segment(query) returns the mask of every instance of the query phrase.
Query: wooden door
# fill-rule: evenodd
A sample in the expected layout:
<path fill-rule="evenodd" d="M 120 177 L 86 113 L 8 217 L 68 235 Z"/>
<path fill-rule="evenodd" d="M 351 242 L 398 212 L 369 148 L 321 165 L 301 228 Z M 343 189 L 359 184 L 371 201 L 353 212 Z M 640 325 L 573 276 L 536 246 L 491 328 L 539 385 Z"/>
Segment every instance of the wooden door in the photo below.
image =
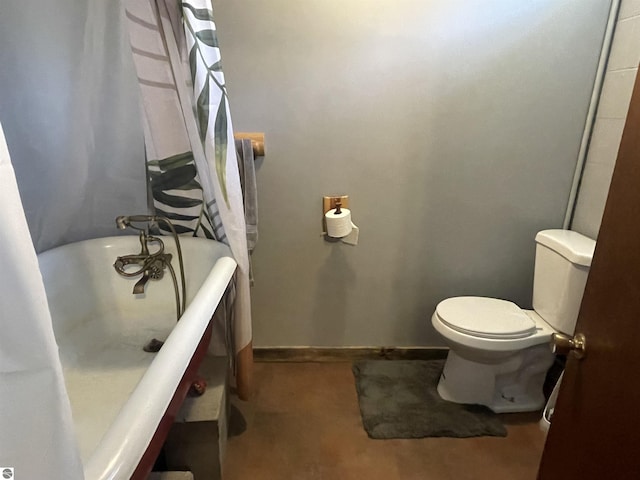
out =
<path fill-rule="evenodd" d="M 581 361 L 569 355 L 563 380 L 538 474 L 538 480 L 551 480 L 596 479 L 611 480 L 640 478 L 640 81 L 637 77 L 593 260 L 582 303 L 576 330 L 586 335 L 586 356 Z"/>

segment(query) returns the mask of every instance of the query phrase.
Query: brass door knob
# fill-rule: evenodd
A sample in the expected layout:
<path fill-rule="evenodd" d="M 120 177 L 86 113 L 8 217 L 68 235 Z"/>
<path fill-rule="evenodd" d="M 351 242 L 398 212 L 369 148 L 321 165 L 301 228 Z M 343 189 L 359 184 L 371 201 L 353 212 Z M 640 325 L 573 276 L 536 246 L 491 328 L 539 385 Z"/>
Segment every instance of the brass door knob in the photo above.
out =
<path fill-rule="evenodd" d="M 573 337 L 558 333 L 554 333 L 551 338 L 551 343 L 554 354 L 555 353 L 564 355 L 571 354 L 578 359 L 582 359 L 586 354 L 586 339 L 584 335 L 580 333 L 577 334 Z"/>

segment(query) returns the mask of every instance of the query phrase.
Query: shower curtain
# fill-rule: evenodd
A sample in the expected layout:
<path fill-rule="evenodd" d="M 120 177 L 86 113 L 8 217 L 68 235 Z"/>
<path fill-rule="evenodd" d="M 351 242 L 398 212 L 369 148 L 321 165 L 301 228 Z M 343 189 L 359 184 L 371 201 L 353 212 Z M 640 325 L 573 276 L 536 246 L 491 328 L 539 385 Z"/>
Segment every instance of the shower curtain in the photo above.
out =
<path fill-rule="evenodd" d="M 77 480 L 83 478 L 83 469 L 74 435 L 70 407 L 66 391 L 44 287 L 31 237 L 28 228 L 3 132 L 0 124 L 0 226 L 0 356 L 0 470 L 5 478 L 44 479 Z"/>
<path fill-rule="evenodd" d="M 127 32 L 127 20 L 121 2 L 88 2 L 81 0 L 46 2 L 39 0 L 8 0 L 0 3 L 0 118 L 5 130 L 0 140 L 0 353 L 0 471 L 15 469 L 16 479 L 78 480 L 84 476 L 73 430 L 70 410 L 36 253 L 74 241 L 117 234 L 114 220 L 117 215 L 145 212 L 147 205 L 147 176 L 153 177 L 151 189 L 156 207 L 170 215 L 185 233 L 215 237 L 230 244 L 240 266 L 237 285 L 236 318 L 242 319 L 235 331 L 235 349 L 239 353 L 238 382 L 242 395 L 246 397 L 251 361 L 251 340 L 245 244 L 242 214 L 235 219 L 239 198 L 234 149 L 224 150 L 203 142 L 219 139 L 224 131 L 212 122 L 203 139 L 190 127 L 187 134 L 198 158 L 189 162 L 188 149 L 162 155 L 149 157 L 149 153 L 177 138 L 178 129 L 153 130 L 151 124 L 141 125 L 140 98 Z M 175 1 L 170 12 L 175 25 L 180 26 L 180 7 Z M 145 169 L 143 133 L 155 135 L 146 147 L 149 161 Z M 179 217 L 201 217 L 200 227 L 189 230 L 195 223 Z M 207 207 L 201 216 L 193 214 L 204 201 Z M 163 176 L 165 170 L 174 170 L 182 174 Z M 227 122 L 227 138 L 231 133 L 231 123 Z M 180 108 L 192 108 L 182 101 Z M 209 34 L 199 34 L 209 41 Z M 202 52 L 207 59 L 212 52 Z"/>
<path fill-rule="evenodd" d="M 222 353 L 226 346 L 219 340 L 227 337 L 226 330 L 231 329 L 232 349 L 236 356 L 235 369 L 238 394 L 243 399 L 248 398 L 252 365 L 250 303 L 249 296 L 249 264 L 243 202 L 233 132 L 210 0 L 126 0 L 125 5 L 132 51 L 142 98 L 148 175 L 153 206 L 157 213 L 169 217 L 176 225 L 180 233 L 214 239 L 229 245 L 238 264 L 238 269 L 231 292 L 233 308 L 226 325 L 217 325 L 213 352 Z"/>
<path fill-rule="evenodd" d="M 37 253 L 75 241 L 118 234 L 114 220 L 119 215 L 144 212 L 147 206 L 145 179 L 143 128 L 140 121 L 139 95 L 122 6 L 117 1 L 97 2 L 82 0 L 59 0 L 55 2 L 36 0 L 7 0 L 0 3 L 0 116 L 11 155 L 30 231 Z"/>
<path fill-rule="evenodd" d="M 15 479 L 79 480 L 83 478 L 83 469 L 74 434 L 71 414 L 36 253 L 77 240 L 116 234 L 115 215 L 144 211 L 147 205 L 146 198 L 143 137 L 134 68 L 124 26 L 124 12 L 119 2 L 7 0 L 0 3 L 0 122 L 3 128 L 0 151 L 0 472 L 9 476 L 13 467 Z"/>

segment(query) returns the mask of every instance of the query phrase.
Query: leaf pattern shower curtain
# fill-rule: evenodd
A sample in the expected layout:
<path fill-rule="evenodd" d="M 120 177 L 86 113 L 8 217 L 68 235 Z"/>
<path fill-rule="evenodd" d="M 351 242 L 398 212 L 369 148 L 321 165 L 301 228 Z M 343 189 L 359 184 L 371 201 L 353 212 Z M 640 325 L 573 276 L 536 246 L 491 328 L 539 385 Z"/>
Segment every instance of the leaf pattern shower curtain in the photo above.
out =
<path fill-rule="evenodd" d="M 249 269 L 243 201 L 226 90 L 210 0 L 188 0 L 180 4 L 177 0 L 126 0 L 125 4 L 134 61 L 138 75 L 144 114 L 145 139 L 150 190 L 155 211 L 170 218 L 178 227 L 180 233 L 216 239 L 229 245 L 238 264 L 234 293 L 235 297 L 231 324 L 234 350 L 237 356 L 236 381 L 240 398 L 247 398 L 251 375 L 251 323 L 249 289 Z M 218 353 L 223 347 L 220 334 L 216 336 Z"/>

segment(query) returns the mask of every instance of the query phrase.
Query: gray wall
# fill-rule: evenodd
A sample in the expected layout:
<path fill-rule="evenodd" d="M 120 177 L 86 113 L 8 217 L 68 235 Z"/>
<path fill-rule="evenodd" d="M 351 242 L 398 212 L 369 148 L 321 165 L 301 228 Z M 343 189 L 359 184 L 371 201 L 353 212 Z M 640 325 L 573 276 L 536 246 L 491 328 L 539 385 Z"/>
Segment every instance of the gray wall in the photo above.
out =
<path fill-rule="evenodd" d="M 258 346 L 441 345 L 429 321 L 436 303 L 447 296 L 473 294 L 511 299 L 524 307 L 530 306 L 535 232 L 562 225 L 609 7 L 609 0 L 458 1 L 310 0 L 296 3 L 284 0 L 213 0 L 236 131 L 265 131 L 269 156 L 259 167 L 260 241 L 253 257 L 255 284 L 253 291 L 254 344 Z M 350 194 L 354 221 L 361 229 L 359 246 L 328 243 L 321 236 L 321 196 L 332 194 Z"/>
<path fill-rule="evenodd" d="M 598 234 L 627 113 L 640 58 L 640 0 L 622 0 L 621 5 L 596 117 L 571 228 L 595 239 Z"/>

